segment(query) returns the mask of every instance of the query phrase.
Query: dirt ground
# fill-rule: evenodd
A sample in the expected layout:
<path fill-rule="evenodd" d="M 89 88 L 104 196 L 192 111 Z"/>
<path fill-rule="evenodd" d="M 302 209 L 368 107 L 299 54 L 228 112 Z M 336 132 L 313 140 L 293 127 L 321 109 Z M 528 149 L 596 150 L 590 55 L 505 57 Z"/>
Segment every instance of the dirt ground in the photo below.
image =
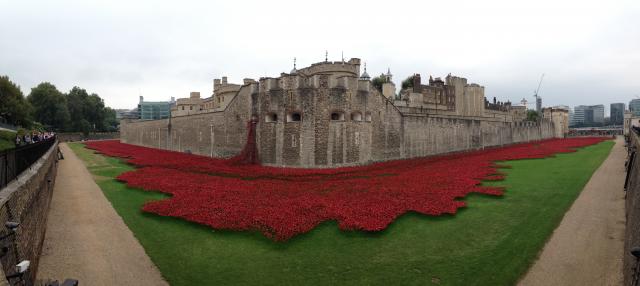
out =
<path fill-rule="evenodd" d="M 80 159 L 64 144 L 59 145 L 66 159 L 60 161 L 50 209 L 43 251 L 38 270 L 38 279 L 58 279 L 73 278 L 79 280 L 80 285 L 168 285 L 132 233 L 105 197 Z"/>
<path fill-rule="evenodd" d="M 626 154 L 622 138 L 618 138 L 609 156 L 597 170 L 570 209 L 565 215 L 561 223 L 545 246 L 539 258 L 520 282 L 521 286 L 536 285 L 622 285 L 623 281 L 622 271 L 625 225 L 624 181 L 625 177 L 624 165 Z"/>

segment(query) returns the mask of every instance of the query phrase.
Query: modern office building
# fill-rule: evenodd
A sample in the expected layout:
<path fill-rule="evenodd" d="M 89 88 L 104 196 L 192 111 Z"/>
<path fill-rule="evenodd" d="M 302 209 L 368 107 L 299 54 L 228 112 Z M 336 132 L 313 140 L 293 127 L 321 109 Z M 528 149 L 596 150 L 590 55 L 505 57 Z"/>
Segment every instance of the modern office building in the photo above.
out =
<path fill-rule="evenodd" d="M 640 116 L 640 99 L 634 99 L 630 101 L 629 105 L 629 109 L 631 112 L 633 116 Z"/>
<path fill-rule="evenodd" d="M 610 124 L 613 125 L 623 125 L 625 107 L 625 103 L 612 103 L 610 106 Z"/>
<path fill-rule="evenodd" d="M 144 101 L 143 96 L 140 96 L 140 100 L 138 106 L 138 111 L 139 119 L 144 120 L 151 120 L 164 119 L 169 118 L 172 105 L 176 103 L 174 98 L 167 102 L 156 102 Z"/>
<path fill-rule="evenodd" d="M 584 126 L 595 125 L 600 125 L 604 124 L 604 105 L 600 104 L 600 105 L 585 106 L 585 105 L 576 106 L 574 109 L 573 118 L 571 125 L 580 125 Z"/>
<path fill-rule="evenodd" d="M 139 113 L 137 108 L 133 108 L 135 109 L 116 109 L 116 118 L 117 120 L 126 119 L 139 119 Z"/>
<path fill-rule="evenodd" d="M 590 106 L 591 111 L 592 109 L 593 115 L 593 119 L 592 123 L 599 124 L 604 124 L 604 109 L 605 111 L 604 105 L 600 104 L 601 105 L 596 105 Z"/>

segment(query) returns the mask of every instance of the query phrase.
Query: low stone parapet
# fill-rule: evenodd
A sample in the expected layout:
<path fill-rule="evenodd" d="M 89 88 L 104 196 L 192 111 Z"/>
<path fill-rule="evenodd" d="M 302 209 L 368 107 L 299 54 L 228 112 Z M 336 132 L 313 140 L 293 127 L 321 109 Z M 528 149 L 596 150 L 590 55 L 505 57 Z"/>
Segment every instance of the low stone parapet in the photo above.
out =
<path fill-rule="evenodd" d="M 57 172 L 58 150 L 58 142 L 56 141 L 43 156 L 20 174 L 4 188 L 0 190 L 0 264 L 0 285 L 13 285 L 21 279 L 25 283 L 17 285 L 34 285 L 39 260 L 45 235 L 49 208 Z M 22 261 L 29 261 L 30 265 L 27 271 L 7 281 L 6 277 L 18 274 L 16 265 Z M 9 223 L 20 223 L 13 231 Z"/>

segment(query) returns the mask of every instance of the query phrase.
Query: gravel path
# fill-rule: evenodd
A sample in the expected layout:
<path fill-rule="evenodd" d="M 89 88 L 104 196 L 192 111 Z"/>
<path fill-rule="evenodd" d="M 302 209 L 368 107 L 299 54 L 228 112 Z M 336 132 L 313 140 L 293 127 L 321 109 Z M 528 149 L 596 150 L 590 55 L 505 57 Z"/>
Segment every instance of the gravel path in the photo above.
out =
<path fill-rule="evenodd" d="M 626 154 L 622 139 L 618 138 L 609 156 L 597 170 L 585 187 L 545 246 L 539 258 L 519 284 L 524 286 L 533 285 L 622 285 L 623 281 L 622 270 L 625 224 L 624 183 L 625 174 L 624 165 Z"/>
<path fill-rule="evenodd" d="M 137 240 L 103 194 L 82 162 L 69 148 L 66 144 L 59 144 L 65 159 L 60 161 L 48 220 L 43 252 L 38 271 L 38 279 L 58 279 L 71 278 L 78 279 L 81 285 L 155 285 L 169 285 L 162 278 L 160 273 Z"/>

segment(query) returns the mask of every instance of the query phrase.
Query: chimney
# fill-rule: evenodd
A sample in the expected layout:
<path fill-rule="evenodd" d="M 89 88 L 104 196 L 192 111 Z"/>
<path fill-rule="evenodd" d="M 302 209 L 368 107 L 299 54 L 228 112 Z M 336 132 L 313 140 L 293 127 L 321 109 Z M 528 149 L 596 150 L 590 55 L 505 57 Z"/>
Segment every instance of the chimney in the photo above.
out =
<path fill-rule="evenodd" d="M 213 91 L 215 92 L 215 90 L 217 90 L 221 83 L 221 80 L 219 79 L 214 79 Z"/>
<path fill-rule="evenodd" d="M 413 91 L 416 92 L 420 92 L 422 91 L 421 84 L 421 78 L 420 74 L 416 73 L 415 75 L 414 73 L 413 84 Z"/>

